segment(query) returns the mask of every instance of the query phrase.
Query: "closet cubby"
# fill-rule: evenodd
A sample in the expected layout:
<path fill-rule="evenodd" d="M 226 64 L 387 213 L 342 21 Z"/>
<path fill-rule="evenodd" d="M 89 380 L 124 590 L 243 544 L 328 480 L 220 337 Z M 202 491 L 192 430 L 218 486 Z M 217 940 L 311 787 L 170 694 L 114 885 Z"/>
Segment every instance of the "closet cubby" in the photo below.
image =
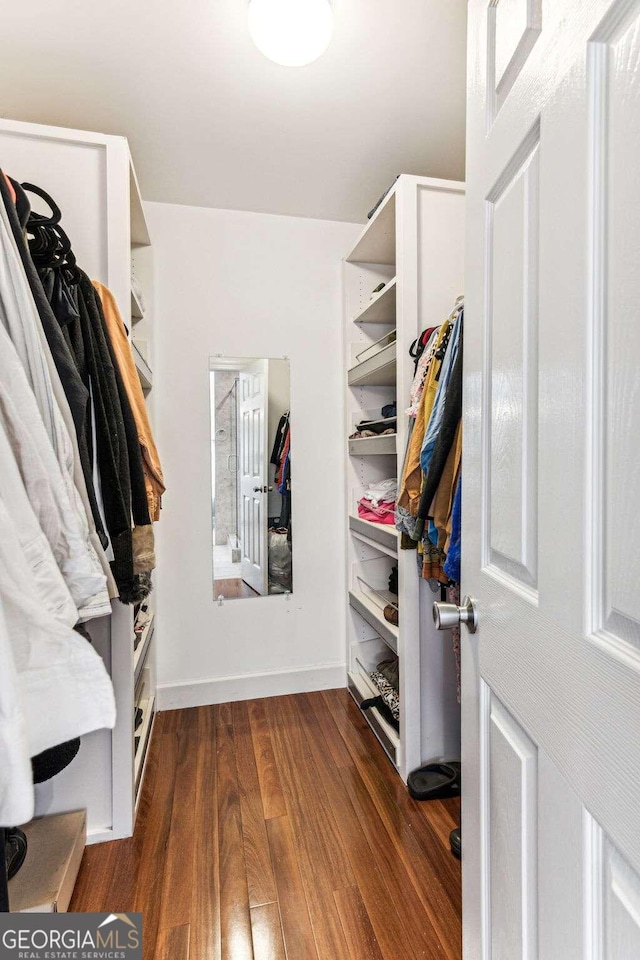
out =
<path fill-rule="evenodd" d="M 134 358 L 153 421 L 153 254 L 138 183 L 126 138 L 6 120 L 0 120 L 0 153 L 2 169 L 17 180 L 41 185 L 55 200 L 62 212 L 62 224 L 72 243 L 79 265 L 94 279 L 104 283 L 114 294 L 133 348 Z M 156 654 L 155 649 L 155 600 L 153 592 L 148 600 L 151 617 L 143 638 L 135 645 L 134 608 L 113 600 L 111 616 L 86 623 L 94 647 L 103 658 L 114 685 L 117 713 L 114 731 L 100 730 L 83 737 L 79 753 L 72 763 L 52 780 L 36 787 L 36 816 L 86 809 L 88 843 L 131 837 L 155 715 Z M 143 723 L 135 730 L 136 707 L 143 707 Z"/>
<path fill-rule="evenodd" d="M 408 350 L 423 328 L 440 324 L 463 289 L 464 265 L 464 183 L 401 175 L 391 189 L 343 262 L 346 471 L 347 609 L 346 613 L 348 687 L 357 704 L 379 694 L 368 673 L 386 656 L 396 652 L 399 660 L 399 732 L 373 707 L 362 713 L 401 777 L 406 781 L 409 772 L 435 756 L 460 756 L 460 723 L 456 692 L 455 663 L 450 634 L 436 632 L 430 612 L 432 599 L 440 599 L 418 575 L 415 551 L 401 549 L 396 527 L 359 518 L 358 503 L 370 484 L 394 477 L 400 482 L 409 424 L 406 414 L 415 367 Z M 360 421 L 381 416 L 382 406 L 396 402 L 396 433 L 350 439 Z M 392 565 L 398 566 L 398 627 L 384 619 L 384 599 L 391 599 L 385 586 Z M 384 341 L 395 330 L 395 340 Z"/>

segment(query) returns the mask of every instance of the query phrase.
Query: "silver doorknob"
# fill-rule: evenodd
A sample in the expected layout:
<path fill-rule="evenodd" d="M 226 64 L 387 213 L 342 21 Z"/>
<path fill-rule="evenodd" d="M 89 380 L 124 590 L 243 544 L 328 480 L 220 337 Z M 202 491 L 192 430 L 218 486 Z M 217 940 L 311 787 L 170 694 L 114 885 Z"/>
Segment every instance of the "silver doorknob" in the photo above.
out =
<path fill-rule="evenodd" d="M 443 602 L 433 602 L 432 610 L 434 622 L 437 630 L 448 630 L 461 623 L 465 624 L 471 634 L 476 632 L 478 619 L 477 612 L 474 600 L 467 596 L 463 599 L 461 607 L 455 604 Z"/>

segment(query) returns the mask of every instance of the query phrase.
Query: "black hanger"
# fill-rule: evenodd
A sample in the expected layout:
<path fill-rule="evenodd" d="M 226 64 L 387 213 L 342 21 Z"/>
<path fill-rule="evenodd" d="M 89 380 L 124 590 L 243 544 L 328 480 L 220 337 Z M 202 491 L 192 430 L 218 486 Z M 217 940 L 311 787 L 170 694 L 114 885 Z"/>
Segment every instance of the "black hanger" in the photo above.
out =
<path fill-rule="evenodd" d="M 50 226 L 58 224 L 62 218 L 62 214 L 58 206 L 48 193 L 38 186 L 26 182 L 21 184 L 23 189 L 38 196 L 46 202 L 52 212 L 52 216 L 48 218 L 41 214 L 36 214 L 32 210 L 28 220 L 36 222 L 44 226 L 48 225 Z"/>

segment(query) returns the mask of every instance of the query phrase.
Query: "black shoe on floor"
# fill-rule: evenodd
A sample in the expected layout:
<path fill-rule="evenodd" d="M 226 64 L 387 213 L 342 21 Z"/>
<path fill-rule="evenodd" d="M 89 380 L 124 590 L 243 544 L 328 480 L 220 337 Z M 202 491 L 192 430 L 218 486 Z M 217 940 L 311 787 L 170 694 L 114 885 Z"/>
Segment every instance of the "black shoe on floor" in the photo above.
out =
<path fill-rule="evenodd" d="M 461 860 L 461 828 L 459 826 L 450 832 L 450 845 L 452 854 L 458 859 Z"/>
<path fill-rule="evenodd" d="M 20 869 L 26 857 L 27 849 L 27 838 L 23 831 L 18 828 L 7 828 L 5 832 L 5 847 L 4 852 L 8 880 L 12 879 Z"/>

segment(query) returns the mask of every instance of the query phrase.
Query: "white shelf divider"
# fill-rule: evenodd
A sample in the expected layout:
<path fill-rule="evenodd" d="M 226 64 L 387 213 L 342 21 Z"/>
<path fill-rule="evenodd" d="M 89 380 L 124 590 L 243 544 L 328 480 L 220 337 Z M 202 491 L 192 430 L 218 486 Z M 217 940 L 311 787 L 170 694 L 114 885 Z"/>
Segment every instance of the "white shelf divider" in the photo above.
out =
<path fill-rule="evenodd" d="M 143 390 L 144 391 L 148 391 L 152 389 L 153 385 L 153 374 L 147 362 L 138 349 L 136 345 L 132 342 L 132 350 L 136 367 Z"/>
<path fill-rule="evenodd" d="M 382 612 L 370 598 L 361 591 L 349 590 L 349 602 L 351 607 L 375 630 L 378 635 L 397 656 L 398 654 L 399 628 L 385 620 Z"/>
<path fill-rule="evenodd" d="M 349 527 L 354 537 L 381 550 L 392 556 L 397 556 L 398 548 L 398 533 L 394 525 L 382 524 L 367 520 L 352 514 L 349 517 Z"/>
<path fill-rule="evenodd" d="M 353 323 L 357 324 L 370 323 L 395 325 L 396 315 L 396 300 L 397 278 L 393 277 L 381 291 L 371 297 L 370 301 L 352 319 Z"/>
<path fill-rule="evenodd" d="M 144 318 L 144 311 L 133 289 L 131 289 L 131 294 L 130 298 L 131 302 L 131 311 L 132 325 Z"/>
<path fill-rule="evenodd" d="M 353 248 L 346 258 L 347 262 L 354 263 L 367 263 L 393 265 L 396 261 L 396 194 L 398 181 L 396 181 L 361 234 Z"/>
<path fill-rule="evenodd" d="M 155 624 L 154 623 L 155 618 L 153 615 L 145 627 L 143 631 L 138 645 L 134 652 L 134 686 L 137 685 L 139 678 L 147 657 L 153 637 Z"/>
<path fill-rule="evenodd" d="M 390 435 L 380 435 L 372 437 L 349 439 L 349 455 L 356 456 L 365 456 L 396 455 L 396 434 Z"/>
<path fill-rule="evenodd" d="M 349 369 L 347 377 L 349 386 L 394 386 L 396 382 L 396 342 L 393 341 L 381 349 L 374 356 L 362 361 Z"/>
<path fill-rule="evenodd" d="M 150 737 L 155 710 L 155 698 L 154 694 L 150 694 L 140 705 L 143 711 L 143 718 L 142 723 L 134 735 L 139 738 L 138 746 L 135 751 L 134 770 L 134 780 L 136 795 L 141 785 L 143 765 L 145 760 L 150 740 Z"/>
<path fill-rule="evenodd" d="M 376 708 L 373 707 L 367 710 L 363 710 L 362 714 L 393 764 L 397 767 L 399 760 L 401 746 L 400 737 L 397 731 L 384 719 Z M 351 670 L 348 675 L 348 688 L 358 706 L 364 700 L 378 696 L 379 692 L 366 673 Z"/>

